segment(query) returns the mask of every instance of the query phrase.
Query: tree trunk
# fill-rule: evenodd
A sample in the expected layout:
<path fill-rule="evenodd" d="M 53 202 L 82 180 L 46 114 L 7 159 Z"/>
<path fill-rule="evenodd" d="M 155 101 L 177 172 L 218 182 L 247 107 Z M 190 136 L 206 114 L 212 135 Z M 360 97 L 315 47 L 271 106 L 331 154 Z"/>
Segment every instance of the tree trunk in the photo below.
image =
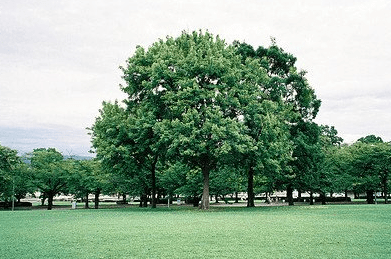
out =
<path fill-rule="evenodd" d="M 156 208 L 156 164 L 158 160 L 158 156 L 156 156 L 154 161 L 153 162 L 151 169 L 152 185 L 152 197 L 151 202 L 152 208 Z"/>
<path fill-rule="evenodd" d="M 52 210 L 53 204 L 53 199 L 54 195 L 50 193 L 49 195 L 48 193 L 48 210 Z"/>
<path fill-rule="evenodd" d="M 314 202 L 313 193 L 311 190 L 310 195 L 310 205 L 314 205 Z"/>
<path fill-rule="evenodd" d="M 203 178 L 203 192 L 201 202 L 201 209 L 208 210 L 210 206 L 209 195 L 209 176 L 210 170 L 208 165 L 204 165 L 202 168 Z"/>
<path fill-rule="evenodd" d="M 200 200 L 198 196 L 196 195 L 198 194 L 194 194 L 193 201 L 192 199 L 193 207 L 198 207 L 199 205 L 199 200 Z"/>
<path fill-rule="evenodd" d="M 41 206 L 44 206 L 45 201 L 47 197 L 48 196 L 44 193 L 42 193 L 41 204 Z"/>
<path fill-rule="evenodd" d="M 255 207 L 254 198 L 254 169 L 250 166 L 248 173 L 248 181 L 247 192 L 248 194 L 247 207 Z"/>
<path fill-rule="evenodd" d="M 383 193 L 385 201 L 383 202 L 386 204 L 388 204 L 388 172 L 383 179 Z"/>
<path fill-rule="evenodd" d="M 143 196 L 143 207 L 148 207 L 148 195 L 145 193 Z"/>
<path fill-rule="evenodd" d="M 87 209 L 89 209 L 89 204 L 88 195 L 89 195 L 87 192 L 85 199 L 85 204 L 84 208 Z"/>
<path fill-rule="evenodd" d="M 326 205 L 326 195 L 323 191 L 320 195 L 322 205 Z"/>
<path fill-rule="evenodd" d="M 293 189 L 291 184 L 288 184 L 287 189 L 287 199 L 289 206 L 293 206 L 294 205 L 293 198 Z"/>
<path fill-rule="evenodd" d="M 94 204 L 94 208 L 97 209 L 99 208 L 99 201 L 100 189 L 98 189 L 95 191 Z"/>
<path fill-rule="evenodd" d="M 376 203 L 374 201 L 374 196 L 373 198 L 374 194 L 374 190 L 368 190 L 366 191 L 367 197 L 367 204 L 372 204 Z"/>
<path fill-rule="evenodd" d="M 235 203 L 239 203 L 238 192 L 235 192 Z"/>
<path fill-rule="evenodd" d="M 143 195 L 145 194 L 141 194 L 140 197 L 139 206 L 140 208 L 143 207 Z"/>

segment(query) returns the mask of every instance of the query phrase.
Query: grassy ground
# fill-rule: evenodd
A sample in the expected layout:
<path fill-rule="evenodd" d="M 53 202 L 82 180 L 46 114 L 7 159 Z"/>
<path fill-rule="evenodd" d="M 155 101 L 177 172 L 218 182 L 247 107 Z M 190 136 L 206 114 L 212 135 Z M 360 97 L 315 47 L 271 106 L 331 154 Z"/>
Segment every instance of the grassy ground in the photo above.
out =
<path fill-rule="evenodd" d="M 285 206 L 246 208 L 234 207 L 217 207 L 205 212 L 186 206 L 161 207 L 156 209 L 131 207 L 118 209 L 84 210 L 56 210 L 0 211 L 0 258 L 7 258 L 391 258 L 391 205 L 380 205 L 369 205 Z"/>

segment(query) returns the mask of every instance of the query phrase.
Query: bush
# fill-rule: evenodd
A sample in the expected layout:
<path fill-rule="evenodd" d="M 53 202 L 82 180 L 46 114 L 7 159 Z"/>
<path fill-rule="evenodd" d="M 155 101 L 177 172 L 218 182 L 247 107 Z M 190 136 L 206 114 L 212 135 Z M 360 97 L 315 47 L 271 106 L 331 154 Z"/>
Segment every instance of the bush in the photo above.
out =
<path fill-rule="evenodd" d="M 32 203 L 30 202 L 15 202 L 14 205 L 16 207 L 31 207 L 32 205 Z M 12 206 L 12 202 L 0 202 L 0 207 L 7 208 L 13 207 Z"/>

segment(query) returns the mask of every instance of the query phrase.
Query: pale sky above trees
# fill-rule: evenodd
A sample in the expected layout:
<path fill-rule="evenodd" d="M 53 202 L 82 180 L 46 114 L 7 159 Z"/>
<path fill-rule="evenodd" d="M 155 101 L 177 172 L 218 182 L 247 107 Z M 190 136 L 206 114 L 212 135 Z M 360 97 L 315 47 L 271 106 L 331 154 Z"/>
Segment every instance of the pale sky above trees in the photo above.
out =
<path fill-rule="evenodd" d="M 125 96 L 117 86 L 122 82 L 119 66 L 125 64 L 125 60 L 133 54 L 137 45 L 148 47 L 155 41 L 168 35 L 176 37 L 184 30 L 191 31 L 201 29 L 220 35 L 228 44 L 235 40 L 244 41 L 254 46 L 270 46 L 270 36 L 275 38 L 278 45 L 298 58 L 297 67 L 308 71 L 307 78 L 322 103 L 316 122 L 320 124 L 334 125 L 345 142 L 352 142 L 363 136 L 374 134 L 386 141 L 391 141 L 391 96 L 389 72 L 391 65 L 391 2 L 387 0 L 371 1 L 358 0 L 340 1 L 239 1 L 227 0 L 207 1 L 203 0 L 121 1 L 78 0 L 57 1 L 5 0 L 0 2 L 0 144 L 25 152 L 42 147 L 56 147 L 65 154 L 86 155 L 90 147 L 89 137 L 85 128 L 92 125 L 103 100 L 122 100 Z"/>

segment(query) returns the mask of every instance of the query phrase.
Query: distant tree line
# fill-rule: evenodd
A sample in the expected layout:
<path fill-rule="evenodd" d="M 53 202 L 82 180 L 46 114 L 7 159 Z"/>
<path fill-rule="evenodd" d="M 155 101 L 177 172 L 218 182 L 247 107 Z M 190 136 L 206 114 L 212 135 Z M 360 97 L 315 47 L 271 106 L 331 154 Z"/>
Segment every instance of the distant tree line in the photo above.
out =
<path fill-rule="evenodd" d="M 10 186 L 15 186 L 18 170 L 27 174 L 20 179 L 30 179 L 22 193 L 38 190 L 47 198 L 50 209 L 55 193 L 70 193 L 83 198 L 93 193 L 98 197 L 100 193 L 120 193 L 140 197 L 140 206 L 146 206 L 150 198 L 152 208 L 156 207 L 158 197 L 186 196 L 203 209 L 209 209 L 210 196 L 220 197 L 241 192 L 247 192 L 247 207 L 253 207 L 256 194 L 285 190 L 289 204 L 294 205 L 293 192 L 319 194 L 325 203 L 327 193 L 344 192 L 366 193 L 368 203 L 373 203 L 373 193 L 380 191 L 384 194 L 386 203 L 389 186 L 390 144 L 373 135 L 362 138 L 352 145 L 343 144 L 334 126 L 317 125 L 314 121 L 321 103 L 305 77 L 306 73 L 295 68 L 296 58 L 279 47 L 273 38 L 270 48 L 253 47 L 247 43 L 236 41 L 229 45 L 223 40 L 208 33 L 197 32 L 189 33 L 184 32 L 178 37 L 159 40 L 146 50 L 139 46 L 122 69 L 125 83 L 120 89 L 129 96 L 122 102 L 104 102 L 99 116 L 90 129 L 93 147 L 97 158 L 88 162 L 65 158 L 54 149 L 36 149 L 29 156 L 30 165 L 23 164 L 14 151 L 2 146 L 1 175 L 3 179 L 0 191 L 3 200 L 9 200 L 11 196 L 18 197 L 16 191 L 10 191 Z"/>

